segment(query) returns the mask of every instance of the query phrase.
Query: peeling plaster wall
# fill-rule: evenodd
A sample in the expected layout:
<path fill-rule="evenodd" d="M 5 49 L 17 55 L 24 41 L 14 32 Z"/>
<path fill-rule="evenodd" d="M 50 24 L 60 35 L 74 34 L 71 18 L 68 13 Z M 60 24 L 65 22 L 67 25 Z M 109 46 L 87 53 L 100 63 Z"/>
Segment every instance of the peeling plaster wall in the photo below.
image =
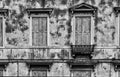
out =
<path fill-rule="evenodd" d="M 45 7 L 52 8 L 50 7 L 54 8 L 54 9 L 51 15 L 49 23 L 50 27 L 50 33 L 49 31 L 50 36 L 49 38 L 51 47 L 52 46 L 65 46 L 69 47 L 73 43 L 72 36 L 73 36 L 72 32 L 73 20 L 70 16 L 68 10 L 68 8 L 74 4 L 75 5 L 79 4 L 83 2 L 96 6 L 98 9 L 98 18 L 96 19 L 95 30 L 94 40 L 97 46 L 100 47 L 110 47 L 117 46 L 117 39 L 114 37 L 119 36 L 115 33 L 117 33 L 117 28 L 116 19 L 112 8 L 120 5 L 120 1 L 118 0 L 46 0 L 45 3 Z M 9 12 L 9 16 L 5 18 L 5 40 L 4 38 L 5 43 L 5 47 L 29 47 L 30 38 L 27 36 L 30 36 L 29 32 L 30 28 L 29 18 L 27 13 L 25 9 L 28 8 L 41 8 L 44 6 L 41 1 L 42 0 L 3 0 L 0 4 L 0 8 L 5 8 L 10 10 Z M 0 49 L 0 59 L 29 59 L 33 58 L 38 59 L 44 58 L 45 59 L 69 59 L 71 58 L 70 53 L 70 49 L 32 49 L 34 50 L 28 49 L 4 49 L 4 51 Z M 21 64 L 13 63 L 9 63 L 9 64 L 6 68 L 5 75 L 8 76 L 17 76 L 17 68 L 19 64 L 19 68 L 24 68 L 19 70 L 20 72 L 19 71 L 20 76 L 27 76 L 28 74 L 28 68 L 25 63 L 19 63 Z M 119 53 L 118 50 L 114 49 L 96 49 L 92 56 L 93 56 L 93 59 L 110 59 L 115 58 L 118 53 Z M 47 74 L 50 76 L 52 75 L 69 76 L 70 74 L 70 70 L 67 64 L 65 63 L 56 63 L 51 67 L 51 71 Z M 109 66 L 109 64 L 103 64 L 97 65 L 95 69 L 100 71 L 95 71 L 94 73 L 94 77 L 109 77 L 109 72 L 106 70 L 111 68 Z M 114 73 L 114 69 L 112 69 L 111 77 L 115 77 L 112 73 Z M 105 75 L 100 75 L 100 73 L 105 73 L 103 74 Z M 104 67 L 107 68 L 108 69 L 104 69 Z M 11 72 L 11 69 L 15 69 L 13 70 Z M 64 56 L 63 54 L 64 51 Z M 103 71 L 100 70 L 105 70 Z M 65 71 L 64 73 L 62 72 Z"/>

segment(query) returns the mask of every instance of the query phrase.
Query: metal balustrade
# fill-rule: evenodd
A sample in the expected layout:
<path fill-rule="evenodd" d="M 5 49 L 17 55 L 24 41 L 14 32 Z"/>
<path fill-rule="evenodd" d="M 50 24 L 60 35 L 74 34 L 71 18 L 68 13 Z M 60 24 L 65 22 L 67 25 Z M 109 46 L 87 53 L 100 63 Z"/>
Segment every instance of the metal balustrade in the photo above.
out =
<path fill-rule="evenodd" d="M 75 53 L 78 54 L 89 54 L 93 52 L 94 52 L 94 45 L 73 45 L 71 46 L 72 50 L 72 53 L 75 54 Z"/>

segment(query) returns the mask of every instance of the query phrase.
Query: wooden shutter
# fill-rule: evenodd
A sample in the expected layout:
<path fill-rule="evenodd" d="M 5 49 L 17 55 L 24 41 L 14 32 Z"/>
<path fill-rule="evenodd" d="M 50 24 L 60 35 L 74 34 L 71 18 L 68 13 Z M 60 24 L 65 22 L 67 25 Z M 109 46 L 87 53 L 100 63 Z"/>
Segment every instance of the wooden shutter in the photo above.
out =
<path fill-rule="evenodd" d="M 40 18 L 34 17 L 32 20 L 32 45 L 37 46 L 38 41 L 37 43 L 38 39 L 37 41 L 38 33 L 39 31 L 38 30 L 39 22 L 38 24 L 39 20 L 38 19 Z"/>
<path fill-rule="evenodd" d="M 77 71 L 73 71 L 73 77 L 91 77 L 91 71 L 86 71 L 80 70 L 82 71 L 78 70 L 75 70 Z"/>
<path fill-rule="evenodd" d="M 42 69 L 41 71 L 39 70 L 34 71 L 36 70 L 32 71 L 32 76 L 41 77 L 47 77 L 47 71 L 43 71 Z"/>
<path fill-rule="evenodd" d="M 43 17 L 42 20 L 42 28 L 43 32 L 42 30 L 43 37 L 42 35 L 43 39 L 42 42 L 43 40 L 43 46 L 46 46 L 47 44 L 47 18 Z"/>
<path fill-rule="evenodd" d="M 32 67 L 31 71 L 32 69 L 32 76 L 43 77 L 47 77 L 47 68 L 45 67 L 40 66 L 38 67 Z"/>
<path fill-rule="evenodd" d="M 3 76 L 3 69 L 5 68 L 1 67 L 0 68 L 0 77 Z"/>
<path fill-rule="evenodd" d="M 76 28 L 75 33 L 75 39 L 76 45 L 81 45 L 82 43 L 82 19 L 80 17 L 76 17 L 76 26 L 75 30 Z"/>
<path fill-rule="evenodd" d="M 76 29 L 75 34 L 75 44 L 78 45 L 90 45 L 91 41 L 91 20 L 90 19 L 92 18 L 88 17 L 76 17 L 76 22 L 75 31 Z"/>
<path fill-rule="evenodd" d="M 3 27 L 2 29 L 3 26 L 3 22 L 2 24 L 3 21 L 1 17 L 0 19 L 0 46 L 3 46 Z"/>
<path fill-rule="evenodd" d="M 33 27 L 32 32 L 32 37 L 33 35 L 32 40 L 33 41 L 32 44 L 34 46 L 46 46 L 47 44 L 47 17 L 33 17 L 32 22 L 32 29 Z"/>

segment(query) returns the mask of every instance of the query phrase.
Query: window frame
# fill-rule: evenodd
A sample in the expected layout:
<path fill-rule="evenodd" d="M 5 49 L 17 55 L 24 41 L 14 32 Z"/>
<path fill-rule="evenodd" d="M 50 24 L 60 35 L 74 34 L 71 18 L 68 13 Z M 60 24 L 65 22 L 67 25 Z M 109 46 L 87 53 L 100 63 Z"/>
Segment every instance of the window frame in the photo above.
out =
<path fill-rule="evenodd" d="M 2 46 L 0 46 L 0 48 L 4 48 L 5 46 L 5 37 L 6 39 L 5 34 L 5 21 L 4 16 L 0 15 L 0 17 L 2 20 Z"/>
<path fill-rule="evenodd" d="M 37 67 L 31 67 L 30 70 L 30 76 L 32 76 L 32 72 L 35 71 L 45 71 L 46 73 L 46 77 L 47 77 L 48 69 L 43 69 L 37 68 L 37 70 L 34 69 Z M 39 67 L 41 67 L 40 65 Z M 34 77 L 34 76 L 33 75 L 33 77 Z M 41 77 L 41 76 L 40 75 L 40 77 Z"/>
<path fill-rule="evenodd" d="M 30 16 L 30 45 L 33 47 L 45 47 L 49 46 L 49 15 L 48 14 L 44 14 L 36 15 L 34 14 Z M 37 18 L 42 17 L 46 17 L 47 19 L 47 45 L 45 46 L 34 46 L 32 43 L 33 39 L 32 41 L 33 37 L 32 39 L 32 21 L 33 17 L 39 17 Z"/>
<path fill-rule="evenodd" d="M 73 70 L 73 67 L 70 71 L 70 77 L 75 77 L 73 75 L 73 71 L 90 71 L 90 77 L 92 77 L 93 71 L 93 69 L 91 68 L 79 68 L 75 69 L 75 67 Z"/>
<path fill-rule="evenodd" d="M 94 16 L 93 18 L 92 14 L 74 14 L 73 17 L 73 24 L 74 24 L 72 29 L 73 33 L 73 41 L 74 39 L 73 45 L 75 45 L 75 31 L 76 25 L 75 21 L 76 19 L 74 18 L 79 17 L 91 17 L 91 27 L 90 25 L 91 29 L 90 27 L 91 31 L 90 33 L 92 34 L 90 35 L 91 37 L 90 43 L 91 41 L 90 45 L 93 45 L 94 43 Z"/>

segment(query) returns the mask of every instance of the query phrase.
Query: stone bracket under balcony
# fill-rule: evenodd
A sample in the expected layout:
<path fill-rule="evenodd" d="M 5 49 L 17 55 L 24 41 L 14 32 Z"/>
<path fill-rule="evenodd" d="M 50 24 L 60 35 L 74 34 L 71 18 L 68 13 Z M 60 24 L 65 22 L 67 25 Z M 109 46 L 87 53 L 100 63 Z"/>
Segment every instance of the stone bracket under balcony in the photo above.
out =
<path fill-rule="evenodd" d="M 3 16 L 8 15 L 9 11 L 8 9 L 0 9 L 0 15 L 5 15 Z"/>
<path fill-rule="evenodd" d="M 73 60 L 69 62 L 68 63 L 69 67 L 70 65 L 71 70 L 76 70 L 79 69 L 77 70 L 83 69 L 87 69 L 93 71 L 94 71 L 94 68 L 96 64 L 97 63 L 91 60 L 81 59 L 79 60 Z"/>
<path fill-rule="evenodd" d="M 91 55 L 93 51 L 94 53 L 94 49 L 95 45 L 72 45 L 71 48 L 72 49 L 71 52 L 73 58 L 91 58 Z"/>
<path fill-rule="evenodd" d="M 115 71 L 120 71 L 120 60 L 118 59 L 119 60 L 115 60 L 114 59 L 113 64 L 115 68 L 114 67 Z"/>
<path fill-rule="evenodd" d="M 36 68 L 40 68 L 41 66 L 41 70 L 49 70 L 52 64 L 52 62 L 46 61 L 42 60 L 44 61 L 31 60 L 27 61 L 26 62 L 26 63 L 30 69 Z"/>

